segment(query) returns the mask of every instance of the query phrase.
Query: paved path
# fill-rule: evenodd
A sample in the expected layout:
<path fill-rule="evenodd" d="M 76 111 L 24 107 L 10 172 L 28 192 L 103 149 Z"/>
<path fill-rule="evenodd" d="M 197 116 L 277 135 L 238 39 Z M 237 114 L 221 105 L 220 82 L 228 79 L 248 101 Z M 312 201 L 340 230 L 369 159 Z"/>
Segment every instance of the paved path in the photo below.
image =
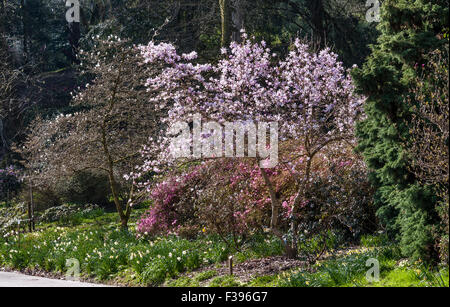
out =
<path fill-rule="evenodd" d="M 0 272 L 0 287 L 101 287 L 104 285 L 79 282 L 54 279 L 45 278 L 27 275 L 18 273 L 10 272 Z"/>

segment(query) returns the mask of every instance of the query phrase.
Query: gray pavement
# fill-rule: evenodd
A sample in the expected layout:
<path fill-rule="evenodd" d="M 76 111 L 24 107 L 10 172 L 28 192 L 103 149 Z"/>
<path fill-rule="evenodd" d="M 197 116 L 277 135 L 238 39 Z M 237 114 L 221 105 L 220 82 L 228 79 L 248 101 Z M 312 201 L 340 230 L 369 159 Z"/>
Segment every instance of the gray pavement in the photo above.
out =
<path fill-rule="evenodd" d="M 19 273 L 11 272 L 0 272 L 0 287 L 101 287 L 105 285 L 88 283 L 73 281 L 53 279 L 39 277 L 27 275 Z"/>

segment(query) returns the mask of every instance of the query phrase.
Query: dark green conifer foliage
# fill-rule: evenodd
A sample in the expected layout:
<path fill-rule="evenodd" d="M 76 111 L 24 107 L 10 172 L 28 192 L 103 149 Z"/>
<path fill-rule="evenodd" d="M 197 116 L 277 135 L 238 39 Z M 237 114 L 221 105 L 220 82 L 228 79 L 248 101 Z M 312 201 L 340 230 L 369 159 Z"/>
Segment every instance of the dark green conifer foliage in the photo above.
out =
<path fill-rule="evenodd" d="M 439 220 L 436 213 L 433 194 L 419 185 L 414 177 L 408 170 L 407 156 L 401 145 L 401 140 L 408 138 L 409 125 L 411 118 L 411 112 L 404 103 L 404 96 L 412 84 L 414 75 L 420 72 L 426 53 L 441 47 L 445 41 L 439 37 L 448 27 L 449 0 L 385 0 L 382 6 L 381 20 L 378 29 L 381 33 L 376 45 L 372 46 L 372 52 L 362 69 L 356 69 L 352 72 L 359 91 L 369 97 L 365 107 L 368 118 L 358 125 L 359 147 L 372 171 L 371 179 L 378 189 L 376 195 L 377 213 L 380 220 L 390 235 L 398 238 L 404 254 L 414 259 L 420 258 L 427 261 L 432 260 L 435 256 L 432 228 Z"/>

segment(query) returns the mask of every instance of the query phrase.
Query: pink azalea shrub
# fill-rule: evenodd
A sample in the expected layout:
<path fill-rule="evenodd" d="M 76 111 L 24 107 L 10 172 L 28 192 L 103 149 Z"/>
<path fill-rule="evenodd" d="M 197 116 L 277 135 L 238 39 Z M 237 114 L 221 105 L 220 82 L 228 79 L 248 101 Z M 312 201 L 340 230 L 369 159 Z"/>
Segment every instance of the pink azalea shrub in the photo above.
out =
<path fill-rule="evenodd" d="M 155 186 L 150 193 L 153 205 L 138 223 L 138 231 L 150 235 L 175 233 L 180 235 L 187 227 L 199 233 L 203 230 L 218 234 L 230 245 L 236 245 L 238 237 L 259 230 L 265 230 L 271 218 L 271 202 L 265 183 L 260 174 L 261 170 L 251 159 L 215 159 L 196 166 L 182 174 L 174 174 Z M 341 230 L 351 238 L 370 231 L 374 217 L 371 196 L 373 192 L 367 178 L 365 166 L 359 157 L 352 153 L 352 149 L 348 147 L 344 151 L 331 148 L 316 157 L 312 164 L 314 175 L 311 179 L 310 188 L 306 193 L 296 217 L 299 221 L 301 232 L 311 236 L 331 230 Z M 306 159 L 298 158 L 288 167 L 281 165 L 267 171 L 279 198 L 283 200 L 280 217 L 281 228 L 287 230 L 292 216 L 292 204 L 295 199 L 296 187 L 294 172 L 299 176 L 303 176 L 306 168 Z M 289 146 L 285 145 L 283 153 L 289 154 Z"/>
<path fill-rule="evenodd" d="M 185 173 L 172 176 L 154 186 L 150 193 L 150 198 L 153 202 L 152 206 L 137 223 L 136 228 L 139 233 L 151 235 L 174 232 L 181 225 L 186 222 L 193 215 L 192 210 L 189 206 L 176 206 L 185 199 L 195 198 L 195 191 L 190 188 L 201 179 L 200 167 L 195 167 L 190 171 Z"/>

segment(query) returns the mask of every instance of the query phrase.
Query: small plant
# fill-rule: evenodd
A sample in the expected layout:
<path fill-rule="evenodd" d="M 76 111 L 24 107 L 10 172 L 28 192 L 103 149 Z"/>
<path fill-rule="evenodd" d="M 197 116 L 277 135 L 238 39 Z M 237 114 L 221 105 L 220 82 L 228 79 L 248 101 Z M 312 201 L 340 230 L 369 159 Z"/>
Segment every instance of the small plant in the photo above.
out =
<path fill-rule="evenodd" d="M 414 271 L 416 278 L 423 284 L 429 287 L 449 287 L 449 271 L 447 266 L 437 270 L 433 270 L 432 268 L 428 267 L 424 264 L 422 264 L 419 269 Z"/>
<path fill-rule="evenodd" d="M 148 265 L 145 269 L 142 274 L 142 279 L 144 283 L 152 285 L 158 285 L 164 282 L 166 278 L 167 274 L 166 265 L 164 261 L 163 260 L 155 259 L 155 260 L 148 264 Z"/>

